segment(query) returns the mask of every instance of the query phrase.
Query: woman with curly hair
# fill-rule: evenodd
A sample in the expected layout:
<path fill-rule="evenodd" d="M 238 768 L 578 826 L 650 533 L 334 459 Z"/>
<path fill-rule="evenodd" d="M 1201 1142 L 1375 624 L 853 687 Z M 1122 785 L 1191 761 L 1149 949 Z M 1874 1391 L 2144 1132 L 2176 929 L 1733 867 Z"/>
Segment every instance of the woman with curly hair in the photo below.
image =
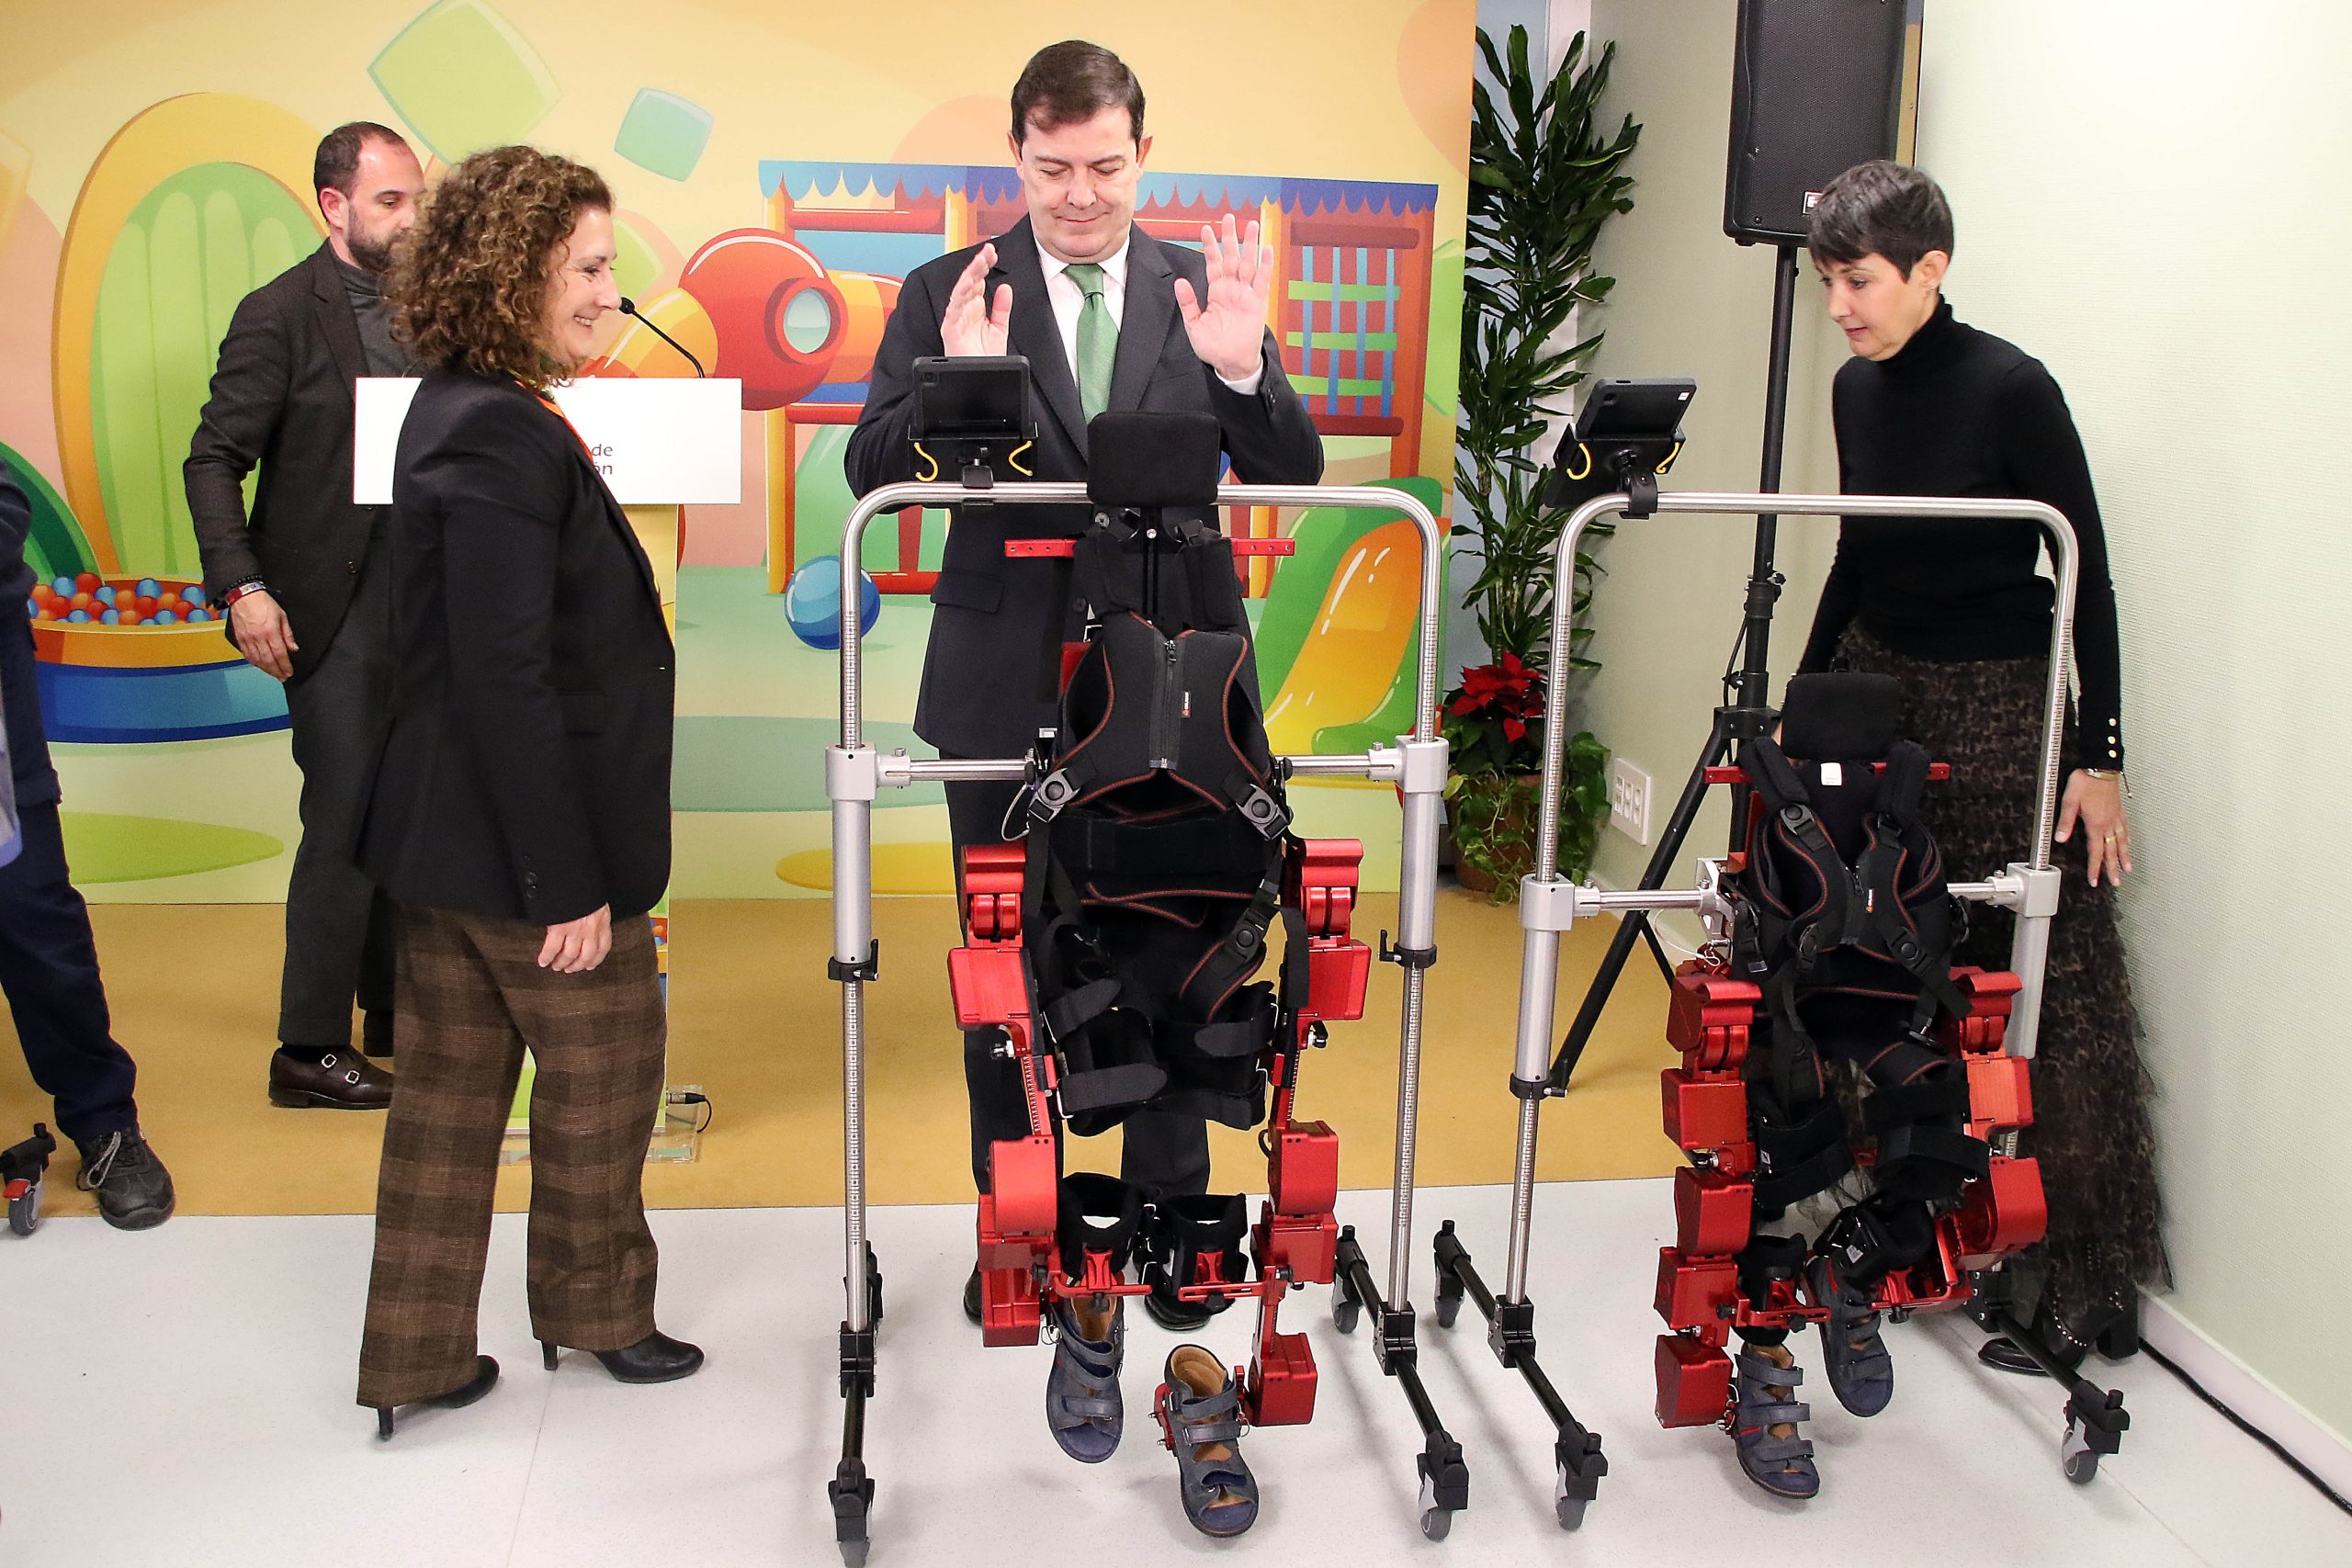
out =
<path fill-rule="evenodd" d="M 527 1281 L 532 1326 L 550 1370 L 562 1346 L 589 1350 L 621 1382 L 659 1382 L 693 1373 L 703 1353 L 654 1328 L 656 1252 L 641 1201 L 641 1167 L 663 1079 L 665 1024 L 648 912 L 668 882 L 673 655 L 650 563 L 582 443 L 547 392 L 588 359 L 600 319 L 616 305 L 611 192 L 592 169 L 514 145 L 469 156 L 431 192 L 390 282 L 395 330 L 424 373 L 398 441 L 390 536 L 397 671 L 393 717 L 359 838 L 359 863 L 398 904 L 398 1081 L 385 1137 L 358 1394 L 388 1438 L 399 1405 L 465 1405 L 490 1391 L 499 1369 L 475 1344 L 498 1155 L 525 1049 L 535 1057 Z"/>

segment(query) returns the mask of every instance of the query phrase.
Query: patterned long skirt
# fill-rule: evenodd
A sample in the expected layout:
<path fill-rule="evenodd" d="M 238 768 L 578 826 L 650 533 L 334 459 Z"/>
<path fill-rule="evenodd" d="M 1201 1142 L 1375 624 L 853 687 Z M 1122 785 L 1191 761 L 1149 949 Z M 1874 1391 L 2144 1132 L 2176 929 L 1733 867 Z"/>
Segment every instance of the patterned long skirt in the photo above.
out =
<path fill-rule="evenodd" d="M 2168 1284 L 2148 1103 L 2152 1089 L 2135 1044 L 2138 1031 L 2111 884 L 2088 885 L 2086 835 L 2078 829 L 2052 855 L 2064 875 L 2059 910 L 2053 919 L 2032 1084 L 2035 1121 L 2021 1138 L 2021 1152 L 2038 1158 L 2049 1205 L 2047 1238 L 2016 1261 L 2021 1307 L 2048 1337 L 2086 1343 L 2135 1304 L 2135 1287 Z M 1954 880 L 1978 880 L 2027 855 L 2033 828 L 2046 660 L 1928 661 L 1894 652 L 1856 625 L 1840 640 L 1839 666 L 1894 676 L 1905 687 L 1908 735 L 1953 769 L 1950 782 L 1929 786 L 1927 817 Z M 1994 968 L 2007 967 L 2014 918 L 2007 911 L 1972 905 L 1970 931 L 1957 961 Z M 2078 753 L 2070 712 L 2062 764 L 2070 773 Z"/>

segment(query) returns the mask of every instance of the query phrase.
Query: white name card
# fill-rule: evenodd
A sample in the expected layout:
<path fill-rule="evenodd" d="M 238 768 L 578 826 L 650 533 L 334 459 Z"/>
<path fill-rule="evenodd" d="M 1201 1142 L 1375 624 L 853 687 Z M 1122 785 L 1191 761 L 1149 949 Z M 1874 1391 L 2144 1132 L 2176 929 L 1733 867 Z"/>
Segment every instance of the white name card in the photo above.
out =
<path fill-rule="evenodd" d="M 583 441 L 615 497 L 622 504 L 733 504 L 741 501 L 742 396 L 740 379 L 589 378 L 556 388 L 552 395 Z M 419 382 L 414 378 L 363 378 L 356 380 L 355 504 L 390 504 L 398 437 Z"/>

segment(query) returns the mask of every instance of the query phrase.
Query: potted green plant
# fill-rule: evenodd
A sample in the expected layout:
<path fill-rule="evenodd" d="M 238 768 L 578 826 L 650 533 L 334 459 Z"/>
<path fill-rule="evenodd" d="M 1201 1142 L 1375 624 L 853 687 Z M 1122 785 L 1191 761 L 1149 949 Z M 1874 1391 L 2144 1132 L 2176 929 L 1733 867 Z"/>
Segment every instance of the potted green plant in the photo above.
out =
<path fill-rule="evenodd" d="M 1448 782 L 1448 813 L 1455 841 L 1457 875 L 1464 886 L 1504 903 L 1515 897 L 1518 880 L 1532 867 L 1538 845 L 1536 807 L 1543 758 L 1545 699 L 1542 676 L 1515 654 L 1506 653 L 1496 662 L 1464 670 L 1464 682 L 1449 697 L 1442 721 L 1455 769 Z M 1588 732 L 1580 732 L 1566 742 L 1566 807 L 1561 820 L 1560 863 L 1579 876 L 1591 861 L 1600 817 L 1606 812 L 1605 749 Z"/>
<path fill-rule="evenodd" d="M 1467 886 L 1485 882 L 1497 902 L 1515 898 L 1519 878 L 1532 870 L 1544 725 L 1558 720 L 1559 689 L 1573 672 L 1599 668 L 1581 653 L 1596 563 L 1580 552 L 1570 590 L 1577 624 L 1566 650 L 1547 646 L 1554 595 L 1554 557 L 1567 511 L 1544 503 L 1544 471 L 1532 453 L 1602 339 L 1598 331 L 1559 348 L 1552 344 L 1580 306 L 1602 303 L 1615 280 L 1593 273 L 1592 248 L 1608 218 L 1631 209 L 1631 179 L 1621 171 L 1641 130 L 1628 115 L 1611 134 L 1599 118 L 1614 45 L 1588 62 L 1581 31 L 1548 81 L 1533 78 L 1525 28 L 1513 26 L 1503 51 L 1483 28 L 1476 36 L 1488 70 L 1503 92 L 1500 106 L 1482 81 L 1474 89 L 1453 536 L 1479 570 L 1464 594 L 1494 662 L 1468 668 L 1447 699 L 1446 733 L 1454 750 L 1449 796 L 1458 866 Z M 1559 863 L 1563 874 L 1587 874 L 1606 812 L 1606 750 L 1588 731 L 1567 741 Z"/>

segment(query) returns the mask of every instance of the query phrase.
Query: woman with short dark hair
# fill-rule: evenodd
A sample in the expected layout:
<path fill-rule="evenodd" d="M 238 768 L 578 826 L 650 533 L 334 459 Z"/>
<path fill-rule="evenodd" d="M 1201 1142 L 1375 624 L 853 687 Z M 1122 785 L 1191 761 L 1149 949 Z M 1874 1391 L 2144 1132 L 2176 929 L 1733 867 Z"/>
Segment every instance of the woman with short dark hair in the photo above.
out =
<path fill-rule="evenodd" d="M 598 321 L 616 305 L 611 193 L 593 169 L 515 145 L 469 156 L 431 191 L 390 283 L 396 332 L 424 373 L 397 443 L 390 533 L 396 682 L 393 719 L 360 834 L 359 863 L 398 903 L 398 1078 L 385 1138 L 358 1395 L 389 1438 L 399 1405 L 470 1404 L 495 1382 L 497 1363 L 474 1347 L 499 1149 L 526 1049 L 534 1056 L 528 1285 L 531 1317 L 550 1370 L 561 1346 L 591 1350 L 623 1382 L 664 1382 L 696 1371 L 703 1354 L 654 1328 L 656 1248 L 642 1210 L 641 1168 L 662 1091 L 666 1032 L 649 913 L 668 882 L 673 653 L 650 563 L 578 437 L 547 393 L 589 358 Z"/>

